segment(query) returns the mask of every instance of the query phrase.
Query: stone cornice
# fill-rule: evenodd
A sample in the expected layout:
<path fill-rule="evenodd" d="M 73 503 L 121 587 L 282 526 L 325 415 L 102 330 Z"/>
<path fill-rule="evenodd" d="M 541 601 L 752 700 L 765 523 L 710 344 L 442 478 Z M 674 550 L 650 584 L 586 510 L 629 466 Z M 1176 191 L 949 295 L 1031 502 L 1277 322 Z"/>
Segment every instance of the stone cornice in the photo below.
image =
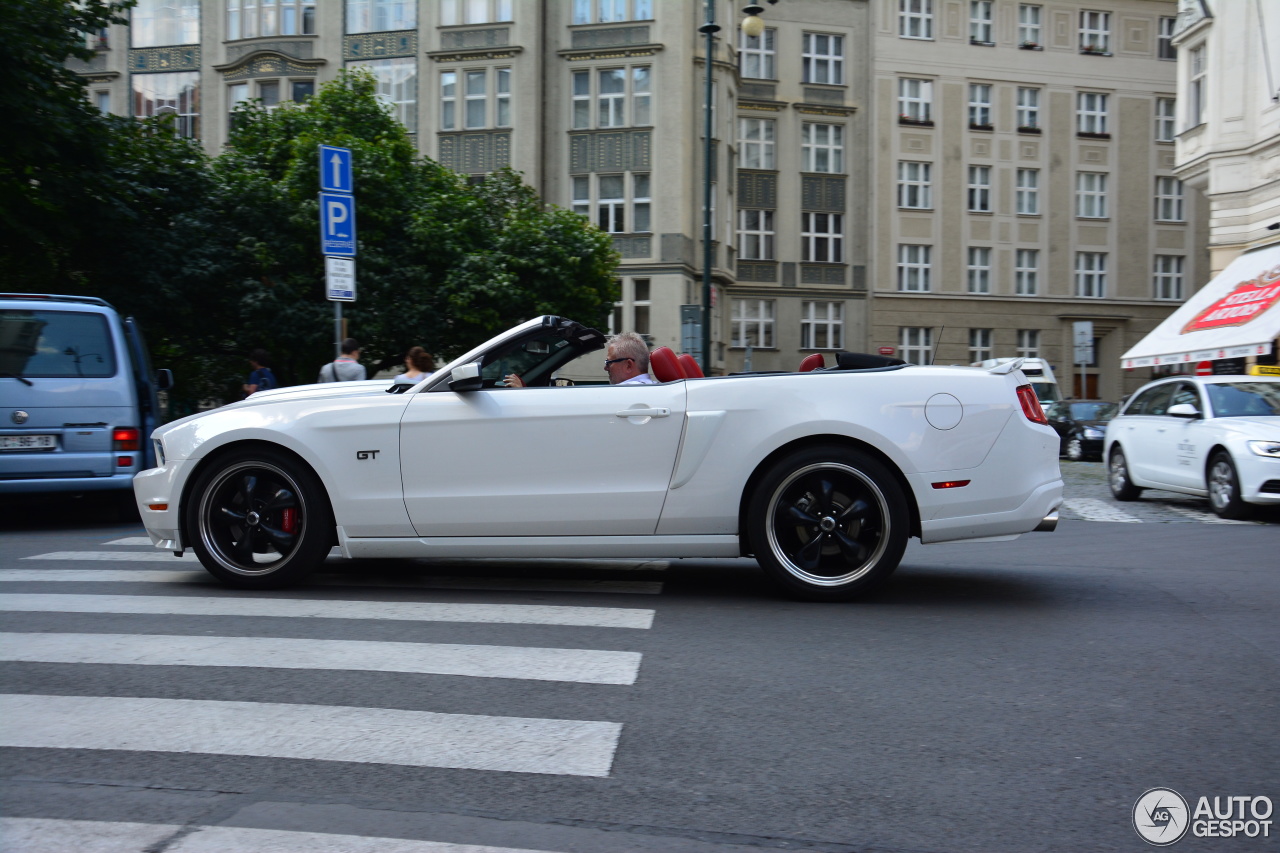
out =
<path fill-rule="evenodd" d="M 564 49 L 557 51 L 557 55 L 569 62 L 624 59 L 638 57 L 649 57 L 664 49 L 664 45 L 655 43 L 650 44 L 593 48 Z"/>
<path fill-rule="evenodd" d="M 327 64 L 327 59 L 302 59 L 282 53 L 273 49 L 257 49 L 229 63 L 212 66 L 213 70 L 225 75 L 231 75 L 261 60 L 276 60 L 284 63 L 286 68 L 295 68 L 308 70 L 313 73 L 319 68 Z"/>
<path fill-rule="evenodd" d="M 426 52 L 427 58 L 438 63 L 464 63 L 511 59 L 523 52 L 523 48 L 519 46 L 504 46 L 484 49 L 449 50 Z"/>

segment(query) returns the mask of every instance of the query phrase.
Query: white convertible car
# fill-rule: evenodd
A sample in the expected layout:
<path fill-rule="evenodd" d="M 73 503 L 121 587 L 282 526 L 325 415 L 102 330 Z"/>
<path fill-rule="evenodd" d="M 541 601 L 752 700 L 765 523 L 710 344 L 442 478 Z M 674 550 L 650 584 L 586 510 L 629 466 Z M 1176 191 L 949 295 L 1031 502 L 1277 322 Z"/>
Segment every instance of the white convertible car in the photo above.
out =
<path fill-rule="evenodd" d="M 686 379 L 669 348 L 653 351 L 654 385 L 585 384 L 580 377 L 602 377 L 604 335 L 565 318 L 544 315 L 497 336 L 414 386 L 370 380 L 263 391 L 246 400 L 173 422 L 153 432 L 159 466 L 137 475 L 134 488 L 144 523 L 155 546 L 180 554 L 190 546 L 210 573 L 233 587 L 264 588 L 295 582 L 321 565 L 335 544 L 349 558 L 481 557 L 648 558 L 754 556 L 771 578 L 793 596 L 823 600 L 848 599 L 879 584 L 895 569 L 912 534 L 925 542 L 1003 538 L 1055 527 L 1062 496 L 1057 439 L 1016 362 L 989 368 L 915 366 L 842 352 L 828 368 Z M 525 389 L 501 387 L 503 375 L 520 373 Z"/>

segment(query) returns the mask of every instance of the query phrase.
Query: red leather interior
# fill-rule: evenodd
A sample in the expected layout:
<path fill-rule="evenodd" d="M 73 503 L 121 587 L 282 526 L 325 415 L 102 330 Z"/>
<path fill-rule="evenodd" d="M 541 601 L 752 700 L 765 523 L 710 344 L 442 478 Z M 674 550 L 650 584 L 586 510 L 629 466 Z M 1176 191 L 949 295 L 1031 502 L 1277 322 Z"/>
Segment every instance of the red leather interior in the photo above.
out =
<path fill-rule="evenodd" d="M 660 382 L 667 382 L 685 378 L 685 375 L 675 354 L 669 347 L 660 346 L 650 352 L 650 367 L 656 379 Z"/>
<path fill-rule="evenodd" d="M 806 372 L 825 367 L 825 356 L 821 353 L 813 353 L 803 359 L 799 367 L 799 372 Z"/>
<path fill-rule="evenodd" d="M 687 353 L 683 353 L 676 357 L 683 372 L 687 378 L 703 378 L 704 374 L 693 356 Z"/>

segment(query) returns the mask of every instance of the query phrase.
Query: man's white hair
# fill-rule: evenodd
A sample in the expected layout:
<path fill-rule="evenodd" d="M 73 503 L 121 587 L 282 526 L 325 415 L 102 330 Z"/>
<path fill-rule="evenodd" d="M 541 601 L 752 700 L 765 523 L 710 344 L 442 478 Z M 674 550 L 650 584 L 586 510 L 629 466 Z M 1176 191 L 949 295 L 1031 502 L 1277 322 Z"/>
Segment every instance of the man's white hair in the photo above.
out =
<path fill-rule="evenodd" d="M 635 359 L 636 367 L 643 373 L 649 371 L 649 349 L 647 344 L 641 336 L 632 330 L 608 337 L 607 346 L 613 348 L 614 356 L 618 358 L 630 358 Z"/>

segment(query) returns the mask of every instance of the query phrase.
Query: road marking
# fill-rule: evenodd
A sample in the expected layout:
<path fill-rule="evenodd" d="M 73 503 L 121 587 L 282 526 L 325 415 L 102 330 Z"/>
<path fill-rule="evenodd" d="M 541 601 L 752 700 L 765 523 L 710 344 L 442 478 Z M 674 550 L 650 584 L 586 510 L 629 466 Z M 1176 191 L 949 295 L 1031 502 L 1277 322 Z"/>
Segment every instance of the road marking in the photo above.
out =
<path fill-rule="evenodd" d="M 1222 524 L 1240 524 L 1251 525 L 1256 523 L 1246 520 L 1224 519 L 1215 514 L 1186 507 L 1166 504 L 1162 507 L 1188 518 L 1205 523 Z"/>
<path fill-rule="evenodd" d="M 117 546 L 140 546 L 153 547 L 153 543 L 149 537 L 128 537 L 114 540 L 102 543 L 106 545 Z"/>
<path fill-rule="evenodd" d="M 1142 520 L 1119 509 L 1108 503 L 1101 500 L 1090 498 L 1075 498 L 1064 500 L 1064 505 L 1085 520 L 1092 521 L 1140 523 Z"/>
<path fill-rule="evenodd" d="M 0 835 L 5 839 L 7 849 L 24 853 L 65 853 L 72 850 L 82 853 L 134 853 L 146 849 L 162 849 L 169 853 L 226 853 L 230 851 L 253 851 L 257 853 L 412 853 L 550 853 L 530 849 L 394 838 L 221 826 L 201 826 L 28 818 L 0 818 Z M 165 840 L 173 838 L 170 844 L 162 845 Z"/>
<path fill-rule="evenodd" d="M 0 660 L 25 662 L 339 670 L 414 673 L 601 684 L 634 685 L 642 655 L 635 652 L 558 648 L 248 637 L 66 633 L 0 633 Z"/>
<path fill-rule="evenodd" d="M 224 597 L 39 594 L 8 593 L 0 596 L 0 611 L 155 614 L 193 616 L 249 616 L 520 624 L 649 629 L 652 625 L 654 610 L 598 607 L 378 601 L 343 601 L 263 598 L 243 593 L 230 593 Z"/>
<path fill-rule="evenodd" d="M 374 708 L 205 700 L 0 694 L 0 745 L 27 748 L 118 750 L 229 755 L 597 777 L 608 776 L 622 726 L 612 722 L 467 715 Z"/>
<path fill-rule="evenodd" d="M 59 551 L 25 557 L 24 560 L 90 561 L 132 562 L 199 562 L 194 553 L 187 552 L 178 557 L 167 551 Z"/>

